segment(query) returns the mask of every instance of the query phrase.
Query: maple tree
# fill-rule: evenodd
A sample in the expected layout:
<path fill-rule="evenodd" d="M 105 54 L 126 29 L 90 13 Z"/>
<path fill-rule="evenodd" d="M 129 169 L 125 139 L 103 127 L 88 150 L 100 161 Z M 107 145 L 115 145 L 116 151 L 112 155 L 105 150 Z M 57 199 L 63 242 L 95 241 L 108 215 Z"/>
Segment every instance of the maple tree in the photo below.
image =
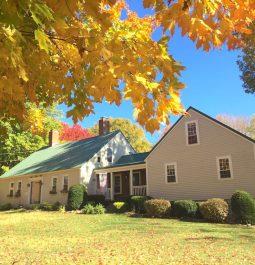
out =
<path fill-rule="evenodd" d="M 206 0 L 202 1 L 186 0 L 167 1 L 161 0 L 143 0 L 144 7 L 149 7 L 153 9 L 155 14 L 151 16 L 139 17 L 136 13 L 129 10 L 125 1 L 109 0 L 72 0 L 44 0 L 14 1 L 2 0 L 0 7 L 0 107 L 0 116 L 4 118 L 12 116 L 22 119 L 25 112 L 24 102 L 28 101 L 36 103 L 44 102 L 45 106 L 50 105 L 54 102 L 63 103 L 69 107 L 67 115 L 77 122 L 94 111 L 94 104 L 105 101 L 119 105 L 123 99 L 131 99 L 137 121 L 150 132 L 159 129 L 160 123 L 169 123 L 169 115 L 185 114 L 184 108 L 180 101 L 180 90 L 186 86 L 178 79 L 184 67 L 173 58 L 168 52 L 168 43 L 176 28 L 180 28 L 183 35 L 187 35 L 192 41 L 196 42 L 196 47 L 206 50 L 221 46 L 226 43 L 229 49 L 236 49 L 242 45 L 242 40 L 235 33 L 250 34 L 248 27 L 255 17 L 255 0 Z M 163 27 L 164 33 L 158 41 L 153 40 L 151 34 L 159 27 Z M 121 18 L 121 14 L 124 9 L 127 13 L 127 18 Z"/>
<path fill-rule="evenodd" d="M 67 123 L 62 123 L 62 128 L 60 132 L 59 139 L 59 140 L 63 142 L 68 141 L 74 141 L 91 137 L 95 136 L 94 135 L 94 134 L 89 132 L 89 130 L 84 128 L 79 124 L 74 124 L 74 125 L 70 127 Z"/>
<path fill-rule="evenodd" d="M 49 131 L 53 129 L 59 130 L 61 124 L 60 124 L 59 120 L 61 117 L 61 111 L 55 109 L 55 105 L 45 109 L 41 103 L 37 108 L 34 104 L 26 103 L 25 106 L 26 110 L 26 114 L 22 122 L 14 118 L 10 118 L 3 120 L 0 119 L 0 175 L 3 173 L 4 169 L 7 170 L 15 165 L 27 157 L 31 154 L 39 149 L 48 145 L 48 140 Z"/>

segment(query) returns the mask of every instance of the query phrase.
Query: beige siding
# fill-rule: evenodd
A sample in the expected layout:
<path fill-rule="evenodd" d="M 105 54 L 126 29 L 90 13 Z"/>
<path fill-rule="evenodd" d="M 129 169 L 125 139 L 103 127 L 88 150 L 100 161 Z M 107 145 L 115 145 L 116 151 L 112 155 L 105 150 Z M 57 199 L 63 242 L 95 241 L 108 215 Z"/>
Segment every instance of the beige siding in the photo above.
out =
<path fill-rule="evenodd" d="M 255 163 L 254 144 L 233 132 L 219 125 L 206 117 L 191 109 L 189 112 L 191 116 L 184 117 L 180 121 L 147 158 L 148 189 L 150 197 L 165 198 L 170 200 L 183 199 L 187 199 L 202 200 L 213 197 L 230 198 L 234 191 L 238 189 L 245 190 L 252 193 L 255 198 Z M 223 180 L 218 179 L 216 158 L 222 156 L 231 156 L 233 171 L 233 179 Z M 193 146 L 186 146 L 185 122 L 198 120 L 200 144 Z M 165 178 L 165 163 L 177 162 L 178 184 L 167 184 Z"/>
<path fill-rule="evenodd" d="M 0 181 L 0 204 L 6 203 L 10 203 L 15 206 L 22 205 L 26 206 L 30 204 L 30 188 L 29 183 L 34 179 L 40 180 L 40 178 L 42 182 L 41 197 L 41 202 L 47 202 L 52 203 L 59 202 L 65 204 L 67 201 L 67 193 L 60 193 L 63 188 L 63 176 L 67 175 L 69 178 L 69 187 L 75 184 L 80 183 L 80 169 L 69 169 L 71 170 L 66 170 L 47 173 L 43 173 L 41 174 L 17 177 L 2 179 Z M 11 198 L 7 196 L 9 192 L 9 186 L 10 182 L 14 182 L 14 194 L 17 189 L 18 181 L 22 181 L 21 197 L 14 197 Z M 57 177 L 57 194 L 51 194 L 49 193 L 52 188 L 52 177 Z"/>

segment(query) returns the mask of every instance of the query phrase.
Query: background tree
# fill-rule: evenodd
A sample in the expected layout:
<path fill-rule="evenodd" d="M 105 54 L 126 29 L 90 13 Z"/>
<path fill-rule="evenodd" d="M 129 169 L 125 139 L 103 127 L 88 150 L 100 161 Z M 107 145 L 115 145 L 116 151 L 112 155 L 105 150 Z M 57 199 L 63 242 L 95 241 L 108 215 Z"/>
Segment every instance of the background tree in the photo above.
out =
<path fill-rule="evenodd" d="M 255 116 L 251 118 L 247 117 L 237 116 L 225 114 L 220 114 L 216 116 L 216 119 L 223 123 L 240 132 L 254 139 L 255 139 Z"/>
<path fill-rule="evenodd" d="M 111 118 L 109 119 L 110 123 L 110 131 L 121 130 L 122 132 L 129 141 L 130 143 L 134 148 L 137 152 L 146 152 L 150 150 L 152 146 L 145 137 L 145 135 L 143 129 L 136 124 L 133 124 L 130 119 L 118 118 Z M 94 126 L 89 129 L 89 131 L 95 135 L 98 135 L 99 128 L 97 122 Z"/>
<path fill-rule="evenodd" d="M 24 159 L 32 153 L 37 150 L 48 145 L 48 134 L 51 129 L 60 129 L 60 124 L 59 119 L 61 116 L 61 112 L 56 110 L 55 111 L 55 107 L 50 107 L 45 109 L 41 104 L 38 108 L 33 104 L 26 104 L 27 114 L 22 123 L 18 121 L 13 118 L 9 118 L 4 120 L 0 120 L 0 176 L 3 172 L 3 169 L 7 170 L 15 165 Z"/>
<path fill-rule="evenodd" d="M 7 117 L 15 116 L 22 120 L 25 109 L 24 102 L 44 102 L 49 106 L 56 101 L 66 104 L 69 108 L 67 116 L 72 117 L 74 121 L 81 120 L 86 116 L 93 112 L 94 104 L 104 100 L 119 105 L 123 99 L 131 99 L 138 122 L 150 132 L 157 130 L 162 122 L 167 123 L 171 114 L 177 115 L 185 113 L 180 100 L 180 91 L 184 86 L 179 79 L 181 72 L 184 68 L 168 53 L 168 43 L 177 26 L 181 29 L 182 35 L 186 35 L 195 43 L 197 48 L 202 48 L 206 51 L 227 44 L 228 49 L 235 49 L 241 46 L 241 41 L 235 33 L 246 34 L 251 33 L 248 29 L 249 23 L 255 20 L 255 2 L 250 0 L 214 1 L 208 0 L 202 1 L 180 0 L 173 1 L 155 0 L 143 0 L 144 8 L 153 8 L 155 15 L 140 18 L 135 12 L 131 12 L 124 1 L 110 0 L 101 1 L 97 0 L 65 0 L 53 1 L 44 0 L 14 1 L 2 0 L 0 7 L 0 107 L 0 117 Z M 152 40 L 152 32 L 161 26 L 164 32 L 161 38 L 157 41 Z M 127 12 L 127 17 L 122 20 L 121 15 L 123 10 Z"/>
<path fill-rule="evenodd" d="M 243 40 L 245 44 L 244 48 L 242 49 L 242 53 L 239 57 L 237 63 L 241 72 L 241 78 L 243 82 L 243 86 L 245 90 L 245 92 L 250 93 L 255 93 L 255 23 L 253 23 L 251 27 L 252 33 L 253 34 L 247 35 L 242 35 Z"/>
<path fill-rule="evenodd" d="M 67 141 L 74 141 L 87 138 L 92 137 L 95 135 L 91 133 L 90 133 L 88 129 L 82 128 L 82 126 L 78 124 L 74 124 L 71 128 L 67 123 L 62 123 L 62 128 L 61 128 L 59 137 L 60 141 L 64 142 Z"/>

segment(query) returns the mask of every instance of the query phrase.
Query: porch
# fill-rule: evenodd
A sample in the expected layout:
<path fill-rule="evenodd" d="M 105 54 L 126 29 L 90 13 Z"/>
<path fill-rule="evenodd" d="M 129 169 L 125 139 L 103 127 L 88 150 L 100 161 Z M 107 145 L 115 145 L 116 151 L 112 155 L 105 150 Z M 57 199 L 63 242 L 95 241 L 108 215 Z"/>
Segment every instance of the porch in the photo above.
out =
<path fill-rule="evenodd" d="M 115 201 L 118 200 L 126 200 L 129 196 L 136 195 L 143 196 L 147 195 L 147 186 L 146 171 L 145 164 L 140 165 L 112 168 L 105 170 L 96 170 L 97 194 L 104 194 L 107 200 Z M 102 178 L 102 175 L 107 175 L 106 187 L 103 192 L 100 179 Z"/>

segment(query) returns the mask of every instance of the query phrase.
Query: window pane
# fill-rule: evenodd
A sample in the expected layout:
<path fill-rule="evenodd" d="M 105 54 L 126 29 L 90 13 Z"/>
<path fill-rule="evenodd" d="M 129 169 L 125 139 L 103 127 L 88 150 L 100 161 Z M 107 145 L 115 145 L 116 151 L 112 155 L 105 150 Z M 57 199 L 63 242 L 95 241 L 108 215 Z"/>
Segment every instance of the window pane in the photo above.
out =
<path fill-rule="evenodd" d="M 194 144 L 198 143 L 197 133 L 196 124 L 197 123 L 189 123 L 188 125 L 187 123 L 188 135 L 188 144 Z"/>
<path fill-rule="evenodd" d="M 97 189 L 100 189 L 100 181 L 99 174 L 97 174 L 96 177 L 97 185 Z"/>
<path fill-rule="evenodd" d="M 64 190 L 68 190 L 68 176 L 64 176 L 64 181 L 63 188 Z"/>
<path fill-rule="evenodd" d="M 114 193 L 115 192 L 116 193 L 120 193 L 121 189 L 120 184 L 121 186 L 121 183 L 120 176 L 115 176 Z"/>
<path fill-rule="evenodd" d="M 176 182 L 176 174 L 175 165 L 167 165 L 167 182 Z"/>
<path fill-rule="evenodd" d="M 223 159 L 219 159 L 220 176 L 222 178 L 231 178 L 231 174 L 230 167 L 229 159 L 227 158 L 221 158 Z"/>
<path fill-rule="evenodd" d="M 21 190 L 21 182 L 18 182 L 18 190 Z"/>
<path fill-rule="evenodd" d="M 133 173 L 133 185 L 136 186 L 140 186 L 141 185 L 140 180 L 140 175 L 137 171 L 136 173 Z"/>

